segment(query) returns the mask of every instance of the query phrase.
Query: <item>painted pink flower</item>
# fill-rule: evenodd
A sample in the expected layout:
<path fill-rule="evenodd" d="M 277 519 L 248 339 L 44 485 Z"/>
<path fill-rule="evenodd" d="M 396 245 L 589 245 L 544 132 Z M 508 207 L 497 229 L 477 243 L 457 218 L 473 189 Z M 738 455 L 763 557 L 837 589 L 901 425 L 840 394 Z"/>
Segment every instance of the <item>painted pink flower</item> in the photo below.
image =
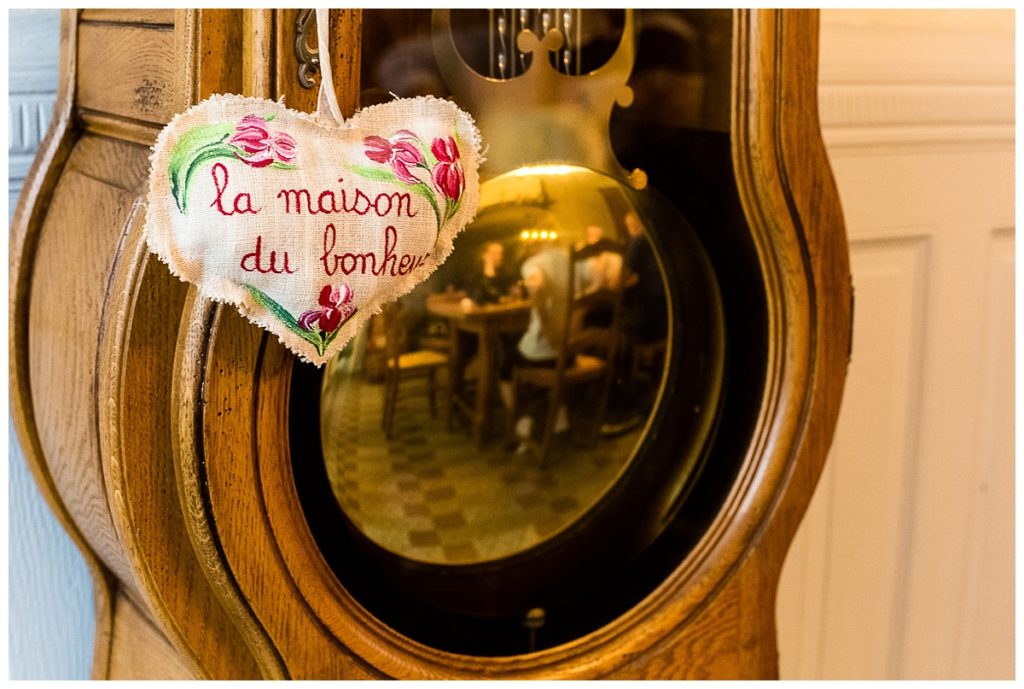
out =
<path fill-rule="evenodd" d="M 236 127 L 235 133 L 228 142 L 241 148 L 247 153 L 251 154 L 263 151 L 268 147 L 270 133 L 263 118 L 253 115 L 246 115 Z"/>
<path fill-rule="evenodd" d="M 349 286 L 340 284 L 335 286 L 325 285 L 322 289 L 319 296 L 320 308 L 306 311 L 299 317 L 298 322 L 301 327 L 308 331 L 312 331 L 315 324 L 325 334 L 331 333 L 356 312 L 357 308 L 351 303 L 354 292 Z"/>
<path fill-rule="evenodd" d="M 226 143 L 236 146 L 246 153 L 246 156 L 237 155 L 239 159 L 253 167 L 264 167 L 275 162 L 290 163 L 296 158 L 296 141 L 284 131 L 271 134 L 263 117 L 249 115 L 244 117 L 237 126 L 234 134 Z"/>
<path fill-rule="evenodd" d="M 432 175 L 434 184 L 444 196 L 454 202 L 460 198 L 465 186 L 465 176 L 461 165 L 458 161 L 460 156 L 456 143 L 452 137 L 434 139 L 430 149 L 439 162 L 434 168 Z"/>
<path fill-rule="evenodd" d="M 365 155 L 372 161 L 383 164 L 390 164 L 397 177 L 408 184 L 417 184 L 421 181 L 410 173 L 409 167 L 420 165 L 424 163 L 423 155 L 419 149 L 413 142 L 417 140 L 416 135 L 407 130 L 399 130 L 390 140 L 377 136 L 370 136 L 363 139 L 366 147 Z"/>
<path fill-rule="evenodd" d="M 278 161 L 285 163 L 290 163 L 294 161 L 297 156 L 297 150 L 296 141 L 288 134 L 284 132 L 276 132 L 271 139 L 270 144 L 270 149 L 273 153 Z"/>

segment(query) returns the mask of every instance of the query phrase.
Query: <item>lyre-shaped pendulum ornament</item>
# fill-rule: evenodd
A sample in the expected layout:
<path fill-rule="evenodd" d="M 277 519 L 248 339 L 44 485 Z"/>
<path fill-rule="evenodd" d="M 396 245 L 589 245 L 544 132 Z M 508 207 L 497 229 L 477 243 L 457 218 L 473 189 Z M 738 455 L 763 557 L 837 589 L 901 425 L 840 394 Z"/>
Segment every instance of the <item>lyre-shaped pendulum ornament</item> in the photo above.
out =
<path fill-rule="evenodd" d="M 534 54 L 522 73 L 508 79 L 491 78 L 477 73 L 459 55 L 452 36 L 450 10 L 433 10 L 433 45 L 439 69 L 456 100 L 473 113 L 484 139 L 488 142 L 487 159 L 481 168 L 482 179 L 488 179 L 509 171 L 529 166 L 552 164 L 579 166 L 609 175 L 636 189 L 643 189 L 648 181 L 643 170 L 626 171 L 621 165 L 612 150 L 609 134 L 609 123 L 614 105 L 629 107 L 634 93 L 627 83 L 635 61 L 636 42 L 633 10 L 626 10 L 621 39 L 614 53 L 604 65 L 588 73 L 577 75 L 561 71 L 570 52 L 562 47 L 570 44 L 579 53 L 578 37 L 567 38 L 560 27 L 568 22 L 548 20 L 549 29 L 540 37 L 530 28 L 521 28 L 516 36 L 511 36 L 509 26 L 522 27 L 524 22 L 501 23 L 502 38 L 515 44 L 522 56 Z M 498 53 L 506 66 L 518 59 L 512 50 Z M 547 58 L 548 53 L 556 53 L 554 64 Z"/>

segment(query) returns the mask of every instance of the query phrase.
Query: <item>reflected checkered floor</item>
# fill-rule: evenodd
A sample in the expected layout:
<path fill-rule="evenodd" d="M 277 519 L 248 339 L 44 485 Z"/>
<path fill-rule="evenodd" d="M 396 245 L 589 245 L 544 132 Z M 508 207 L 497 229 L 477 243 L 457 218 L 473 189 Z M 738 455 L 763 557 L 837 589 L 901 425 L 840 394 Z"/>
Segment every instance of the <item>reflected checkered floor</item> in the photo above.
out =
<path fill-rule="evenodd" d="M 388 550 L 418 561 L 450 564 L 476 562 L 508 556 L 536 544 L 570 524 L 601 497 L 627 461 L 641 434 L 639 429 L 613 439 L 601 438 L 595 447 L 580 447 L 568 437 L 557 436 L 547 468 L 541 471 L 536 455 L 507 452 L 498 438 L 480 451 L 470 437 L 464 424 L 449 433 L 442 413 L 431 419 L 424 383 L 404 380 L 397 410 L 394 439 L 387 440 L 381 428 L 383 385 L 335 369 L 324 390 L 321 421 L 325 459 L 334 494 L 345 513 L 370 539 Z M 573 409 L 572 425 L 582 427 L 588 422 Z"/>

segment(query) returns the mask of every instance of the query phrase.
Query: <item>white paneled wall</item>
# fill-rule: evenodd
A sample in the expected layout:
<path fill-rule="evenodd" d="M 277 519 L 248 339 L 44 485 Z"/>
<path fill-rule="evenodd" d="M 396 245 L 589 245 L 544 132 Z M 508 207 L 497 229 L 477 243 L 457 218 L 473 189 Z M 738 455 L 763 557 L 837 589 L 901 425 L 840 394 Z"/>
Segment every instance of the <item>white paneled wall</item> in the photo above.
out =
<path fill-rule="evenodd" d="M 853 356 L 833 451 L 783 571 L 778 610 L 781 673 L 784 678 L 1012 678 L 1014 674 L 1014 292 L 1014 19 L 1012 11 L 922 10 L 824 10 L 821 33 L 820 100 L 823 131 L 842 200 L 849 235 L 856 302 Z"/>
<path fill-rule="evenodd" d="M 35 484 L 9 422 L 9 675 L 11 679 L 87 679 L 90 675 L 94 629 L 91 579 L 81 556 L 50 511 Z M 59 12 L 55 10 L 14 10 L 9 13 L 9 77 L 10 117 L 9 140 L 9 194 L 11 215 L 51 113 L 55 95 L 59 46 Z"/>

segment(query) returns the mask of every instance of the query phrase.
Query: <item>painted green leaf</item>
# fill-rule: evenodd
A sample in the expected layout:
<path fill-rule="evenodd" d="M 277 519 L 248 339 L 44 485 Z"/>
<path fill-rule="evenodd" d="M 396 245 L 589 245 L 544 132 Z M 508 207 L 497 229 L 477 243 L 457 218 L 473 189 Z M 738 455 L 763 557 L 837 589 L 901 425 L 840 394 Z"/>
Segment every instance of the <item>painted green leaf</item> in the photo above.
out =
<path fill-rule="evenodd" d="M 325 338 L 324 345 L 324 351 L 331 344 L 341 330 L 343 325 L 357 313 L 359 309 L 354 309 L 344 320 L 339 323 L 338 327 Z"/>
<path fill-rule="evenodd" d="M 188 165 L 181 177 L 181 184 L 175 196 L 179 208 L 182 213 L 187 212 L 188 191 L 194 177 L 205 164 L 218 158 L 234 158 L 241 151 L 236 147 L 220 143 L 216 143 L 199 150 L 196 155 Z"/>
<path fill-rule="evenodd" d="M 452 218 L 458 211 L 461 205 L 462 199 L 461 195 L 458 200 L 451 204 L 447 212 L 446 220 Z"/>
<path fill-rule="evenodd" d="M 437 160 L 433 153 L 431 148 L 424 143 L 421 147 L 421 151 L 424 156 L 425 162 L 428 168 L 432 170 L 437 164 Z"/>
<path fill-rule="evenodd" d="M 437 224 L 437 230 L 439 235 L 442 223 L 441 213 L 434 194 L 430 188 L 424 183 L 412 186 L 412 191 L 425 198 L 430 204 L 434 212 Z"/>
<path fill-rule="evenodd" d="M 191 163 L 201 150 L 210 146 L 222 143 L 235 129 L 234 124 L 211 124 L 194 127 L 178 138 L 169 157 L 168 172 L 171 183 L 172 194 L 178 199 L 182 197 L 181 188 L 185 182 L 184 177 Z"/>
<path fill-rule="evenodd" d="M 365 165 L 349 165 L 349 169 L 364 178 L 376 181 L 382 181 L 396 183 L 400 182 L 393 172 L 389 168 L 385 168 Z"/>
<path fill-rule="evenodd" d="M 267 309 L 290 330 L 315 346 L 321 356 L 327 346 L 318 332 L 311 331 L 303 329 L 291 313 L 268 295 L 252 285 L 242 285 L 251 294 L 256 302 Z"/>

